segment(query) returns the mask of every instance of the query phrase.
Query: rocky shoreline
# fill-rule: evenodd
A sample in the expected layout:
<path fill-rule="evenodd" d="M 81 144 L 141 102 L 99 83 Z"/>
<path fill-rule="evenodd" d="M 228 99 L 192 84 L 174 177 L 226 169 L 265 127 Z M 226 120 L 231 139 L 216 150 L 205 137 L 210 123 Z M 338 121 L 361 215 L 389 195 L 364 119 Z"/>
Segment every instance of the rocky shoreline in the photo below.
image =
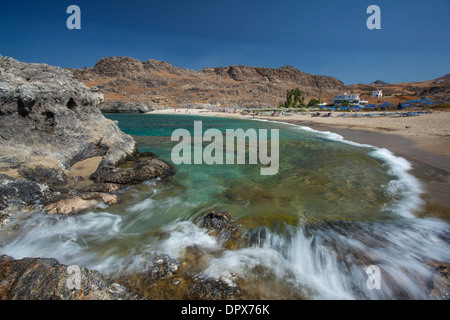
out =
<path fill-rule="evenodd" d="M 162 299 L 169 300 L 177 299 L 190 300 L 210 300 L 237 299 L 242 298 L 245 292 L 234 281 L 223 277 L 216 279 L 206 278 L 196 273 L 195 264 L 196 260 L 201 258 L 202 253 L 194 247 L 190 247 L 184 261 L 178 261 L 163 253 L 153 252 L 146 257 L 149 266 L 148 270 L 129 274 L 122 274 L 103 276 L 98 271 L 76 266 L 69 266 L 61 264 L 55 259 L 43 258 L 27 258 L 16 260 L 6 255 L 0 255 L 0 300 L 140 300 L 147 299 L 158 300 Z M 210 212 L 199 216 L 196 220 L 198 225 L 206 228 L 222 238 L 226 244 L 235 241 L 243 235 L 236 220 L 231 218 L 231 214 L 224 212 Z M 77 273 L 72 272 L 74 267 Z"/>
<path fill-rule="evenodd" d="M 8 57 L 0 57 L 0 163 L 0 226 L 7 224 L 12 216 L 19 214 L 31 215 L 36 213 L 69 215 L 82 213 L 101 204 L 112 205 L 120 200 L 114 192 L 124 187 L 138 184 L 148 179 L 171 177 L 176 169 L 153 154 L 138 152 L 135 140 L 120 130 L 116 123 L 104 117 L 99 108 L 104 96 L 95 89 L 90 89 L 73 78 L 70 71 L 43 64 L 23 63 Z M 67 268 L 53 259 L 29 258 L 17 260 L 3 255 L 0 260 L 0 299 L 132 299 L 139 297 L 123 287 L 105 282 L 98 272 L 81 268 L 88 282 L 79 292 L 69 292 L 60 284 L 67 276 Z"/>
<path fill-rule="evenodd" d="M 0 228 L 5 227 L 15 216 L 39 214 L 58 215 L 78 215 L 102 205 L 113 205 L 120 201 L 117 191 L 152 179 L 169 180 L 177 169 L 151 152 L 142 153 L 138 152 L 135 139 L 120 130 L 116 122 L 106 119 L 100 109 L 104 96 L 94 88 L 89 88 L 75 79 L 70 71 L 43 64 L 23 63 L 8 57 L 0 57 L 0 158 Z M 115 279 L 107 279 L 97 271 L 77 266 L 81 282 L 75 289 L 67 285 L 71 275 L 71 266 L 63 265 L 54 259 L 42 258 L 29 258 L 17 259 L 4 255 L 0 256 L 0 299 L 27 300 L 58 300 L 177 299 L 225 299 L 236 298 L 241 295 L 240 289 L 228 279 L 207 279 L 197 275 L 179 262 L 163 254 L 156 253 L 148 257 L 149 271 L 139 274 L 117 275 Z"/>
<path fill-rule="evenodd" d="M 103 100 L 103 95 L 94 89 L 90 89 L 76 80 L 69 71 L 47 65 L 23 63 L 7 57 L 0 57 L 0 147 L 2 151 L 0 158 L 0 209 L 2 213 L 0 223 L 4 223 L 8 216 L 15 212 L 24 209 L 28 211 L 39 210 L 62 213 L 77 213 L 100 203 L 111 204 L 117 202 L 116 197 L 105 194 L 120 189 L 124 186 L 136 184 L 149 179 L 173 175 L 176 171 L 173 167 L 153 154 L 140 154 L 133 138 L 120 130 L 116 123 L 104 117 L 98 107 Z M 132 169 L 121 169 L 120 164 L 131 163 Z"/>

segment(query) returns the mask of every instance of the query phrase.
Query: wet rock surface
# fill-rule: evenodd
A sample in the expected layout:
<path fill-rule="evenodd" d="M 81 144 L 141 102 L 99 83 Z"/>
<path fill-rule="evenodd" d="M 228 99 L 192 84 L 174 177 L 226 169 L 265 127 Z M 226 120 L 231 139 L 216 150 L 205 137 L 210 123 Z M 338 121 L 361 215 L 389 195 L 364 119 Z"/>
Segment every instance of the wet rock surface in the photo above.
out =
<path fill-rule="evenodd" d="M 3 254 L 0 258 L 0 300 L 14 300 L 18 299 L 23 300 L 136 300 L 141 298 L 128 289 L 116 283 L 109 282 L 97 271 L 76 267 L 59 264 L 55 259 L 37 258 L 25 258 L 20 260 L 16 260 Z"/>
<path fill-rule="evenodd" d="M 435 299 L 441 299 L 450 300 L 450 263 L 447 263 L 435 260 L 428 260 L 427 263 L 435 272 L 432 279 L 431 289 L 430 296 Z"/>
<path fill-rule="evenodd" d="M 49 204 L 44 207 L 44 212 L 51 215 L 56 214 L 68 215 L 79 214 L 86 210 L 94 208 L 103 204 L 108 205 L 113 205 L 119 202 L 119 199 L 117 195 L 104 193 L 88 193 L 77 196 L 67 197 L 63 199 L 53 203 Z"/>
<path fill-rule="evenodd" d="M 139 270 L 128 270 L 124 273 L 110 276 L 110 277 L 147 299 L 168 299 L 207 300 L 242 299 L 246 294 L 245 290 L 233 279 L 229 277 L 210 277 L 203 274 L 203 267 L 208 264 L 208 256 L 219 254 L 225 250 L 234 249 L 242 234 L 238 220 L 233 218 L 230 213 L 223 211 L 213 211 L 199 215 L 193 222 L 211 231 L 210 235 L 214 236 L 222 241 L 222 247 L 216 252 L 206 252 L 198 246 L 186 246 L 183 255 L 176 259 L 165 253 L 155 252 L 139 256 Z M 130 257 L 123 264 L 133 266 L 136 262 L 136 257 Z"/>
<path fill-rule="evenodd" d="M 224 243 L 224 247 L 228 249 L 232 249 L 237 247 L 237 242 L 242 238 L 243 234 L 241 227 L 238 223 L 238 220 L 233 218 L 230 213 L 223 211 L 213 211 L 206 213 L 199 216 L 193 221 L 201 227 L 214 231 L 213 234 L 215 233 Z"/>
<path fill-rule="evenodd" d="M 146 258 L 146 264 L 141 271 L 130 272 L 124 275 L 118 275 L 111 277 L 113 279 L 147 299 L 182 300 L 212 300 L 235 299 L 242 298 L 244 291 L 234 282 L 226 277 L 212 278 L 196 273 L 197 270 L 190 264 L 193 262 L 186 258 L 178 260 L 173 258 L 166 254 L 155 252 Z"/>

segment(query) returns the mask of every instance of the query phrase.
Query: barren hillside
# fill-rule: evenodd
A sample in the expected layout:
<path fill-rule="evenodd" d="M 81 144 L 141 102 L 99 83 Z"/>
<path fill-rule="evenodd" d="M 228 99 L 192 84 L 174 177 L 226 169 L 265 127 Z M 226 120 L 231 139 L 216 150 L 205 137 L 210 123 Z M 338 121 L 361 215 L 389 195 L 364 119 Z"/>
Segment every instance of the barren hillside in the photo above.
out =
<path fill-rule="evenodd" d="M 130 104 L 136 104 L 156 109 L 172 106 L 201 106 L 197 103 L 205 104 L 209 107 L 217 106 L 226 107 L 275 107 L 284 102 L 286 95 L 286 91 L 298 87 L 304 92 L 306 102 L 313 98 L 327 100 L 344 90 L 344 84 L 337 79 L 327 76 L 307 74 L 290 66 L 286 66 L 277 69 L 242 66 L 207 68 L 197 71 L 175 67 L 167 62 L 152 60 L 144 62 L 128 57 L 111 57 L 102 59 L 92 68 L 85 68 L 81 70 L 71 69 L 77 79 L 86 83 L 88 87 L 96 86 L 104 93 L 106 102 L 116 104 L 120 101 Z"/>

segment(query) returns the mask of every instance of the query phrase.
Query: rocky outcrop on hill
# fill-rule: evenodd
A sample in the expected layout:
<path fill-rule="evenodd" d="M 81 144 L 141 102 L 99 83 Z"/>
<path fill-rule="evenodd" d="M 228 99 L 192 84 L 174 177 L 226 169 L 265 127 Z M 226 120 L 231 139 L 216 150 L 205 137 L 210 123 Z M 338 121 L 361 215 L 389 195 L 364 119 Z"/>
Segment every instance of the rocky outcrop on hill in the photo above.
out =
<path fill-rule="evenodd" d="M 155 109 L 150 106 L 145 104 L 133 102 L 125 102 L 118 100 L 111 100 L 104 102 L 99 106 L 101 111 L 105 113 L 144 113 L 149 112 L 154 110 Z"/>
<path fill-rule="evenodd" d="M 148 109 L 159 109 L 168 107 L 189 108 L 196 108 L 200 105 L 205 108 L 232 107 L 276 107 L 285 101 L 286 91 L 295 88 L 300 88 L 306 96 L 306 102 L 313 98 L 322 98 L 331 97 L 344 89 L 344 83 L 332 77 L 308 74 L 289 66 L 276 69 L 245 66 L 240 65 L 227 67 L 206 68 L 198 71 L 174 67 L 170 63 L 156 60 L 149 60 L 144 62 L 128 57 L 109 57 L 101 59 L 93 68 L 85 68 L 81 70 L 70 69 L 78 80 L 85 82 L 90 87 L 96 86 L 105 96 L 105 103 L 100 108 L 109 112 L 122 112 L 128 107 L 130 112 Z"/>
<path fill-rule="evenodd" d="M 371 85 L 380 84 L 378 85 L 386 84 L 390 84 L 381 80 L 375 80 L 377 81 L 373 81 L 373 82 L 369 84 Z"/>

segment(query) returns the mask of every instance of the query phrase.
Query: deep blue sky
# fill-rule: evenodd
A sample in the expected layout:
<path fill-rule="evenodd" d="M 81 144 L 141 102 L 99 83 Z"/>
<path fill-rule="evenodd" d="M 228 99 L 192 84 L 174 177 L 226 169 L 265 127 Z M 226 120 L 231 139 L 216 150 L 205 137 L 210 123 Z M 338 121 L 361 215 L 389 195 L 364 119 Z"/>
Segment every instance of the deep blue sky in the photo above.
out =
<path fill-rule="evenodd" d="M 100 58 L 110 56 L 129 56 L 144 61 L 150 59 L 169 61 L 175 66 L 197 70 L 206 67 L 226 66 L 240 64 L 253 66 L 277 68 L 287 64 L 309 73 L 335 76 L 346 84 L 371 82 L 378 79 L 393 83 L 436 79 L 450 72 L 450 0 L 431 0 L 427 1 L 407 0 L 290 0 L 185 0 L 143 1 L 131 0 L 87 1 L 83 0 L 27 1 L 2 2 L 0 13 L 0 54 L 23 61 L 46 63 L 57 66 L 78 68 L 94 66 Z M 66 8 L 74 3 L 81 8 L 81 30 L 68 30 L 66 26 Z M 381 8 L 381 30 L 369 30 L 366 26 L 366 8 L 374 3 Z"/>

